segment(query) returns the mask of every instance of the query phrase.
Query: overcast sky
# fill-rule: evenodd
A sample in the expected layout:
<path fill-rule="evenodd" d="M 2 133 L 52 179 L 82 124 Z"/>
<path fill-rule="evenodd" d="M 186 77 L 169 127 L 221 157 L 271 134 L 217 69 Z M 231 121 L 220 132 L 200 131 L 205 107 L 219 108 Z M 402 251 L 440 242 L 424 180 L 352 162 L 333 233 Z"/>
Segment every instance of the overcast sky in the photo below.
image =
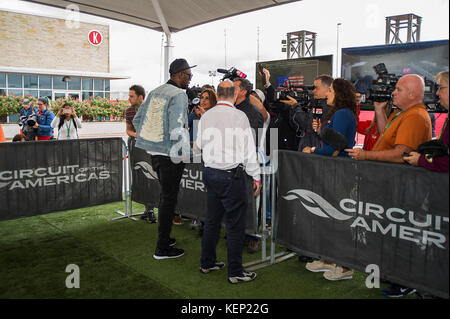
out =
<path fill-rule="evenodd" d="M 248 75 L 249 80 L 254 83 L 257 58 L 258 28 L 259 26 L 259 61 L 267 61 L 285 59 L 287 54 L 281 52 L 281 40 L 286 38 L 288 32 L 304 30 L 317 32 L 316 55 L 336 55 L 337 45 L 337 23 L 342 23 L 339 29 L 339 48 L 385 44 L 385 17 L 390 16 L 412 13 L 422 17 L 421 41 L 449 39 L 449 0 L 305 0 L 298 2 L 258 11 L 210 23 L 173 34 L 173 58 L 184 57 L 189 63 L 199 65 L 191 71 L 195 74 L 190 85 L 217 84 L 221 78 L 219 74 L 213 79 L 208 75 L 210 70 L 234 66 Z M 111 81 L 111 91 L 127 91 L 131 84 L 141 84 L 148 90 L 155 88 L 162 82 L 162 33 L 140 27 L 82 14 L 80 19 L 85 22 L 106 24 L 110 25 L 110 59 L 111 73 L 131 76 L 129 80 Z M 0 0 L 0 9 L 11 9 L 33 14 L 47 14 L 64 18 L 68 14 L 63 10 L 17 0 Z"/>

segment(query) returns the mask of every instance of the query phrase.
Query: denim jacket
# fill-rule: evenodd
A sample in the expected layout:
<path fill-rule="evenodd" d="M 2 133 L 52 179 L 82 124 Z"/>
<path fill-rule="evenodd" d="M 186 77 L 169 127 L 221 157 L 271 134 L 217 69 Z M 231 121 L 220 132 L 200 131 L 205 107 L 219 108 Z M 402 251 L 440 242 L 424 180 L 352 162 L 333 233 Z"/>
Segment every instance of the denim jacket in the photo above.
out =
<path fill-rule="evenodd" d="M 191 153 L 189 138 L 187 115 L 188 103 L 188 98 L 185 92 L 181 89 L 171 84 L 166 83 L 150 92 L 143 104 L 139 108 L 133 121 L 138 136 L 136 142 L 136 146 L 147 151 L 161 153 L 173 157 L 189 157 Z"/>
<path fill-rule="evenodd" d="M 37 135 L 40 136 L 53 136 L 53 129 L 51 126 L 51 124 L 55 116 L 54 113 L 47 109 L 42 112 L 42 115 L 38 117 L 38 122 L 39 126 L 37 131 Z"/>

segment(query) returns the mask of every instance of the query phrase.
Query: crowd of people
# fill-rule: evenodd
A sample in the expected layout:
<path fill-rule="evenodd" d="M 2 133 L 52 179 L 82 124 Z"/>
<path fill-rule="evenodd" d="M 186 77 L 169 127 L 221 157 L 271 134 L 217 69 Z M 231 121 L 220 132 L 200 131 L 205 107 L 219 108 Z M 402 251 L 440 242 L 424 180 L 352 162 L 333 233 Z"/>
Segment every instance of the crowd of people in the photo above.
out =
<path fill-rule="evenodd" d="M 176 210 L 180 182 L 185 166 L 194 153 L 201 154 L 204 165 L 203 179 L 207 189 L 207 212 L 205 222 L 193 221 L 191 228 L 201 227 L 202 251 L 199 270 L 204 274 L 225 268 L 225 263 L 216 259 L 216 249 L 223 216 L 225 221 L 228 253 L 228 280 L 231 284 L 253 281 L 257 273 L 245 271 L 242 265 L 242 250 L 246 245 L 250 253 L 258 251 L 258 237 L 245 236 L 245 216 L 248 206 L 244 178 L 246 174 L 253 178 L 254 195 L 259 197 L 261 186 L 261 169 L 258 159 L 258 147 L 269 153 L 270 128 L 278 128 L 278 148 L 318 155 L 346 157 L 355 160 L 383 161 L 421 167 L 438 172 L 448 172 L 449 159 L 448 150 L 449 140 L 448 115 L 437 141 L 447 149 L 437 155 L 420 153 L 421 145 L 432 140 L 432 122 L 423 101 L 425 89 L 424 79 L 413 73 L 400 78 L 392 95 L 392 102 L 374 102 L 375 113 L 373 120 L 359 121 L 359 102 L 361 95 L 349 80 L 320 74 L 314 81 L 314 99 L 305 106 L 290 96 L 279 100 L 270 81 L 270 71 L 263 69 L 265 92 L 257 89 L 246 79 L 223 80 L 216 88 L 204 85 L 195 104 L 186 93 L 193 75 L 193 67 L 184 59 L 177 59 L 170 64 L 170 80 L 147 94 L 141 85 L 133 85 L 129 90 L 130 106 L 125 112 L 129 148 L 149 155 L 161 188 L 157 217 L 152 207 L 147 206 L 143 218 L 152 223 L 158 223 L 158 239 L 153 257 L 157 260 L 184 256 L 184 250 L 176 247 L 176 239 L 170 237 L 173 224 L 182 224 L 183 220 Z M 81 122 L 73 108 L 65 103 L 56 115 L 47 109 L 48 101 L 41 97 L 34 108 L 28 100 L 24 100 L 20 118 L 23 124 L 21 132 L 13 141 L 47 140 L 53 138 L 53 129 L 58 128 L 57 139 L 77 139 Z M 300 260 L 306 262 L 306 269 L 312 272 L 324 272 L 324 279 L 336 281 L 353 278 L 353 270 L 327 261 L 300 256 Z M 448 84 L 448 71 L 443 71 L 434 78 L 439 87 L 437 92 L 441 105 L 448 110 L 449 105 Z M 414 289 L 393 284 L 382 292 L 387 296 L 396 297 L 412 293 Z M 344 147 L 338 148 L 325 138 L 325 131 L 337 133 L 344 141 Z M 363 148 L 355 147 L 356 132 L 365 135 Z M 268 227 L 270 225 L 270 203 L 267 210 Z M 270 202 L 269 186 L 265 195 Z M 321 114 L 317 114 L 316 108 L 322 109 Z M 0 129 L 0 139 L 5 139 Z M 233 143 L 228 142 L 231 135 Z"/>

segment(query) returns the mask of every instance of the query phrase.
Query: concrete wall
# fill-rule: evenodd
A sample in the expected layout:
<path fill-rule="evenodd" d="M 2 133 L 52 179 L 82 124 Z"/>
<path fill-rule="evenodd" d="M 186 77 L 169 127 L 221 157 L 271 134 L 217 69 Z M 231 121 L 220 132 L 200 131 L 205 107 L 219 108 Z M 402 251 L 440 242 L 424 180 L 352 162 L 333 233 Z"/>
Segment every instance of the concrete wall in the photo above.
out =
<path fill-rule="evenodd" d="M 44 69 L 56 69 L 106 73 L 110 73 L 109 62 L 110 57 L 109 46 L 109 26 L 80 22 L 79 28 L 69 28 L 66 24 L 66 20 L 62 19 L 44 17 L 5 11 L 0 11 L 0 66 Z M 88 40 L 88 35 L 91 30 L 101 31 L 103 38 L 102 43 L 98 46 L 91 45 Z"/>

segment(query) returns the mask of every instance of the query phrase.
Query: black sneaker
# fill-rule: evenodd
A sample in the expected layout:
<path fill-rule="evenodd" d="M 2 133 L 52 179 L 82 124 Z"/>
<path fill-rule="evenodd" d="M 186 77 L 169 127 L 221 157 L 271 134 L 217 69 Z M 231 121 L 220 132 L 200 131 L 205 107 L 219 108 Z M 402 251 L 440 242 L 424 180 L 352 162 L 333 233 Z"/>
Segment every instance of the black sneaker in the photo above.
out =
<path fill-rule="evenodd" d="M 228 277 L 228 281 L 233 284 L 241 283 L 243 282 L 247 282 L 251 281 L 255 279 L 257 275 L 253 272 L 243 272 L 240 276 Z"/>
<path fill-rule="evenodd" d="M 142 220 L 148 220 L 148 218 L 149 216 L 147 211 L 143 213 L 140 217 Z"/>
<path fill-rule="evenodd" d="M 157 248 L 153 256 L 155 259 L 159 260 L 163 259 L 176 258 L 180 257 L 184 255 L 184 250 L 176 248 L 170 247 L 169 249 L 165 250 L 159 249 Z"/>
<path fill-rule="evenodd" d="M 169 246 L 173 247 L 173 245 L 174 247 L 176 243 L 176 239 L 174 238 L 169 238 Z"/>
<path fill-rule="evenodd" d="M 225 265 L 225 263 L 223 262 L 217 262 L 213 265 L 215 266 L 205 268 L 201 267 L 200 268 L 200 272 L 203 272 L 201 273 L 206 274 L 212 271 L 219 270 L 223 269 Z"/>
<path fill-rule="evenodd" d="M 148 215 L 148 222 L 151 223 L 157 223 L 157 219 L 153 211 L 153 210 L 149 212 Z"/>
<path fill-rule="evenodd" d="M 416 289 L 402 286 L 396 284 L 392 284 L 391 286 L 383 290 L 382 289 L 382 294 L 387 297 L 393 298 L 397 298 L 416 293 Z"/>

